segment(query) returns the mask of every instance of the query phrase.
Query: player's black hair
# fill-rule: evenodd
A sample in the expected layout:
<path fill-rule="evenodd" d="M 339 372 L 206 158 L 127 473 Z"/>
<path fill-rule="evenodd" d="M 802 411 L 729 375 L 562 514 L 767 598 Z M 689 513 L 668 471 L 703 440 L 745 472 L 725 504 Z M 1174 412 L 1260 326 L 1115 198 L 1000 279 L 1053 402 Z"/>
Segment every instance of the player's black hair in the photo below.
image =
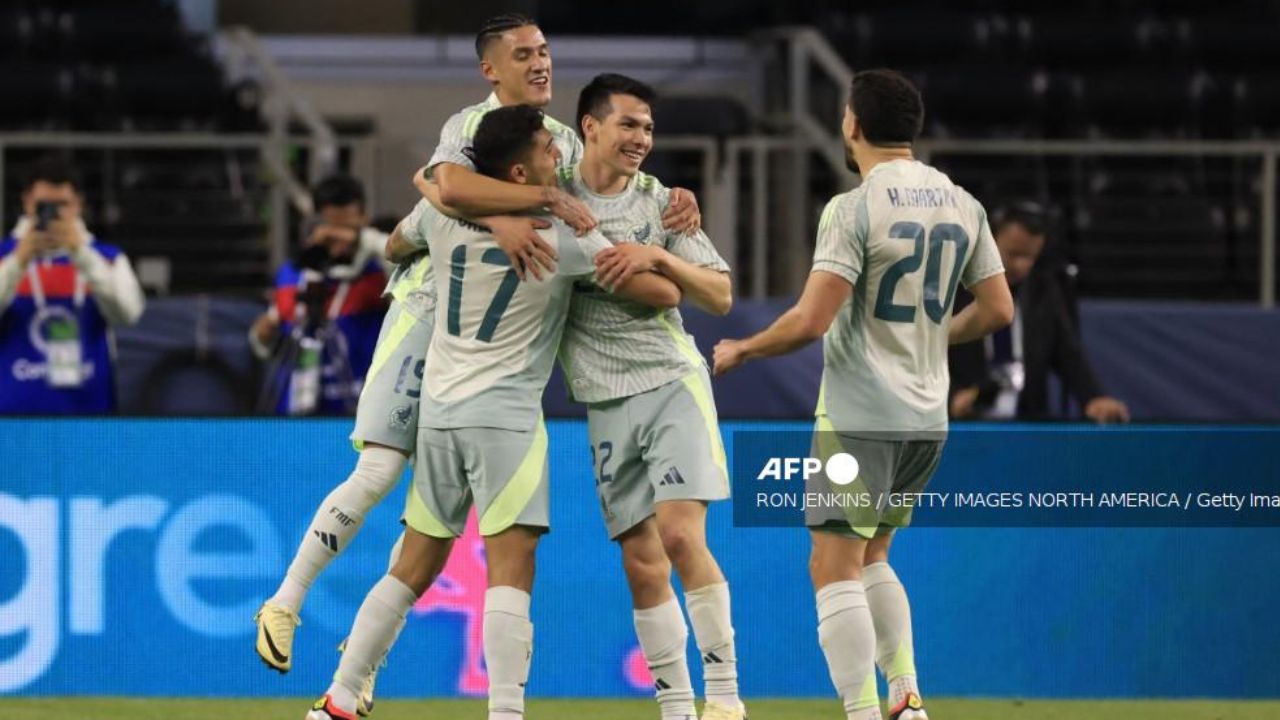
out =
<path fill-rule="evenodd" d="M 494 109 L 484 115 L 474 135 L 471 146 L 464 150 L 480 174 L 501 179 L 505 177 L 512 166 L 526 158 L 534 143 L 536 132 L 544 127 L 544 113 L 531 105 L 522 104 Z"/>
<path fill-rule="evenodd" d="M 312 189 L 312 199 L 314 208 L 317 212 L 326 207 L 343 207 L 355 203 L 359 205 L 363 212 L 366 200 L 363 186 L 356 178 L 343 174 L 334 174 L 323 179 Z"/>
<path fill-rule="evenodd" d="M 1050 212 L 1041 203 L 1031 200 L 1019 200 L 1002 206 L 996 209 L 991 218 L 991 225 L 993 233 L 998 233 L 1004 228 L 1010 225 L 1017 224 L 1022 226 L 1033 235 L 1047 235 L 1051 222 Z"/>
<path fill-rule="evenodd" d="M 856 73 L 852 79 L 849 97 L 849 105 L 856 117 L 869 144 L 880 146 L 908 145 L 914 142 L 922 130 L 924 117 L 924 107 L 922 98 L 916 87 L 906 78 L 896 71 L 885 69 L 875 69 Z"/>
<path fill-rule="evenodd" d="M 479 59 L 483 59 L 485 51 L 491 42 L 497 39 L 507 31 L 526 26 L 537 26 L 536 21 L 529 17 L 518 13 L 508 13 L 495 16 L 485 21 L 475 39 L 475 49 Z"/>
<path fill-rule="evenodd" d="M 612 95 L 621 94 L 634 96 L 652 107 L 657 99 L 657 93 L 652 87 L 631 77 L 613 73 L 606 73 L 595 76 L 579 94 L 576 118 L 578 135 L 583 135 L 582 119 L 588 114 L 601 121 L 611 112 L 610 99 Z"/>
<path fill-rule="evenodd" d="M 81 186 L 79 175 L 68 159 L 61 155 L 47 155 L 38 159 L 29 166 L 24 177 L 23 190 L 30 190 L 36 183 L 41 181 L 56 185 L 70 184 L 78 192 Z"/>

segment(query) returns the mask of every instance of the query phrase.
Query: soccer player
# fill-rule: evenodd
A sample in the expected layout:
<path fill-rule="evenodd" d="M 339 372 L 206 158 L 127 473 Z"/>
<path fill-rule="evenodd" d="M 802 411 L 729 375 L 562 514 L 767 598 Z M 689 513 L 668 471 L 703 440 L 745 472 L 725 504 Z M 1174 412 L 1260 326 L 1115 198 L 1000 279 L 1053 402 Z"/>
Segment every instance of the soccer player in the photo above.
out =
<path fill-rule="evenodd" d="M 423 205 L 415 226 L 404 230 L 407 240 L 426 239 L 431 255 L 448 264 L 449 272 L 435 275 L 437 293 L 448 299 L 435 313 L 440 331 L 433 336 L 425 370 L 413 485 L 404 518 L 407 527 L 402 554 L 389 573 L 370 592 L 358 614 L 333 684 L 307 716 L 308 720 L 353 719 L 363 682 L 397 637 L 410 607 L 440 573 L 474 503 L 489 565 L 483 634 L 485 661 L 490 677 L 489 720 L 516 720 L 524 715 L 524 690 L 533 649 L 529 613 L 536 545 L 548 525 L 547 435 L 541 416 L 541 399 L 561 337 L 574 281 L 593 275 L 595 256 L 610 245 L 597 231 L 579 238 L 561 222 L 541 234 L 559 258 L 555 272 L 522 282 L 488 230 Z M 470 158 L 487 177 L 523 184 L 553 185 L 559 152 L 541 111 L 525 104 L 489 111 L 477 126 Z M 674 306 L 681 298 L 676 285 L 654 273 L 640 273 L 613 289 L 623 297 L 657 306 Z"/>
<path fill-rule="evenodd" d="M 357 406 L 355 427 L 350 437 L 359 452 L 355 467 L 348 478 L 322 500 L 278 589 L 255 614 L 257 629 L 255 649 L 264 664 L 284 674 L 292 668 L 292 647 L 302 605 L 313 582 L 358 533 L 369 510 L 386 497 L 398 481 L 416 442 L 419 391 L 426 352 L 433 332 L 434 288 L 427 281 L 431 273 L 431 258 L 423 252 L 396 266 L 383 292 L 392 302 L 383 320 Z M 391 238 L 394 242 L 402 230 L 398 227 Z"/>
<path fill-rule="evenodd" d="M 824 460 L 841 451 L 852 455 L 862 468 L 850 488 L 879 504 L 890 493 L 923 491 L 939 462 L 947 428 L 947 344 L 974 340 L 1009 324 L 1014 308 L 983 207 L 941 172 L 912 158 L 912 145 L 922 126 L 923 104 L 919 93 L 900 73 L 872 69 L 855 74 L 841 129 L 849 165 L 863 177 L 860 187 L 832 198 L 821 216 L 813 268 L 799 302 L 765 331 L 745 340 L 723 340 L 714 350 L 715 373 L 726 373 L 747 360 L 786 354 L 824 336 L 824 374 L 816 412 L 815 453 Z M 890 717 L 895 720 L 927 720 L 916 678 L 909 605 L 905 591 L 887 560 L 894 529 L 909 524 L 910 512 L 881 511 L 874 508 L 807 512 L 812 541 L 811 572 L 816 593 L 820 643 L 849 720 L 880 720 L 881 714 L 874 673 L 877 663 L 890 685 Z M 958 281 L 975 295 L 975 302 L 952 318 L 951 306 Z M 839 489 L 822 473 L 813 476 L 805 491 L 832 492 Z"/>
<path fill-rule="evenodd" d="M 696 717 L 686 653 L 688 629 L 670 580 L 673 564 L 685 590 L 685 601 L 706 672 L 705 720 L 742 720 L 745 711 L 738 695 L 736 657 L 728 585 L 705 539 L 707 503 L 729 497 L 725 457 L 706 365 L 676 308 L 654 310 L 605 291 L 593 282 L 577 284 L 560 355 L 573 398 L 587 404 L 589 433 L 598 493 L 610 538 L 618 542 L 632 596 L 634 625 L 656 688 L 663 719 Z M 595 77 L 580 93 L 576 117 L 586 144 L 582 163 L 561 171 L 561 184 L 586 203 L 615 247 L 600 254 L 599 281 L 606 287 L 651 270 L 673 280 L 697 307 L 722 316 L 733 304 L 729 268 L 703 232 L 679 233 L 662 229 L 660 219 L 670 203 L 670 191 L 639 169 L 653 146 L 652 88 L 623 75 L 606 74 Z"/>
<path fill-rule="evenodd" d="M 358 407 L 354 441 L 363 448 L 352 475 L 323 500 L 278 590 L 257 613 L 257 653 L 268 666 L 285 673 L 292 667 L 292 647 L 302 605 L 310 586 L 329 563 L 345 548 L 358 531 L 365 515 L 394 488 L 416 443 L 419 385 L 433 326 L 434 290 L 429 257 L 423 253 L 412 266 L 396 272 L 387 288 L 396 300 L 385 318 L 368 380 Z M 522 16 L 504 15 L 488 20 L 474 41 L 482 75 L 493 85 L 493 93 L 483 102 L 456 113 L 446 123 L 429 166 L 447 189 L 449 198 L 468 210 L 488 202 L 495 216 L 481 219 L 508 254 L 518 260 L 540 257 L 548 268 L 554 263 L 536 230 L 549 224 L 535 218 L 504 216 L 495 213 L 547 209 L 584 233 L 596 223 L 583 204 L 559 188 L 503 182 L 477 174 L 464 152 L 484 114 L 497 107 L 522 103 L 543 107 L 551 100 L 551 61 L 547 42 L 534 22 Z M 570 128 L 545 116 L 563 162 L 575 161 L 582 155 L 582 143 Z M 389 249 L 405 249 L 406 244 L 397 231 L 388 243 Z M 362 695 L 362 709 L 367 711 L 372 703 L 371 690 Z M 415 299 L 410 312 L 403 311 L 404 300 Z M 410 247 L 397 260 L 412 256 L 417 249 Z M 516 263 L 522 277 L 526 263 Z M 415 225 L 407 219 L 398 229 Z"/>

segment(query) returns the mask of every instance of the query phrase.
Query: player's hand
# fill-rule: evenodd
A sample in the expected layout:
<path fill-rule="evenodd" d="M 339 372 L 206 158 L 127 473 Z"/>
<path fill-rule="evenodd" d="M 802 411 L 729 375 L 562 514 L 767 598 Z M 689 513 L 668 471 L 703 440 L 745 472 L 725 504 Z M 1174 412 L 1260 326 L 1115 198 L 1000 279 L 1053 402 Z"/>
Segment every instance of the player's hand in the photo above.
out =
<path fill-rule="evenodd" d="M 630 278 L 638 273 L 653 271 L 657 265 L 661 249 L 653 246 L 630 243 L 623 243 L 601 251 L 595 256 L 596 272 L 596 283 L 607 289 L 612 290 L 625 284 Z"/>
<path fill-rule="evenodd" d="M 598 226 L 598 221 L 584 203 L 561 189 L 554 187 L 547 187 L 544 194 L 547 210 L 573 228 L 578 235 L 584 235 Z"/>
<path fill-rule="evenodd" d="M 713 374 L 717 376 L 724 374 L 743 364 L 746 359 L 745 344 L 743 340 L 723 339 L 715 346 L 713 352 Z"/>
<path fill-rule="evenodd" d="M 691 191 L 681 188 L 673 188 L 670 193 L 670 200 L 667 208 L 662 217 L 663 228 L 678 234 L 688 234 L 696 232 L 701 228 L 701 213 L 696 197 Z"/>
<path fill-rule="evenodd" d="M 1126 423 L 1130 422 L 1130 413 L 1127 405 L 1114 397 L 1106 396 L 1101 396 L 1093 399 L 1086 404 L 1084 414 L 1091 420 L 1099 424 Z"/>
<path fill-rule="evenodd" d="M 950 409 L 951 417 L 956 418 L 966 418 L 972 416 L 974 410 L 974 406 L 980 394 L 980 388 L 976 385 L 963 388 L 957 391 L 952 397 L 950 403 Z"/>
<path fill-rule="evenodd" d="M 49 245 L 55 248 L 59 248 L 74 253 L 87 243 L 87 237 L 78 223 L 71 219 L 59 218 L 48 223 L 46 234 Z"/>
<path fill-rule="evenodd" d="M 551 228 L 551 223 L 545 219 L 507 216 L 484 217 L 483 222 L 491 231 L 497 244 L 510 261 L 518 277 L 523 282 L 530 273 L 535 279 L 542 280 L 544 271 L 548 274 L 554 273 L 557 256 L 556 252 L 540 235 L 536 230 Z"/>

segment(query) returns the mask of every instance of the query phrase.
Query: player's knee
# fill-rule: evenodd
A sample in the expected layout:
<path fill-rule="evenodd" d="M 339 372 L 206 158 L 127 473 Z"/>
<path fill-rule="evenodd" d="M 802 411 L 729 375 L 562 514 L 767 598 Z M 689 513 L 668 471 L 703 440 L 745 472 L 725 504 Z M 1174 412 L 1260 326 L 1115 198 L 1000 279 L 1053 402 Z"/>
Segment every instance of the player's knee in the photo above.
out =
<path fill-rule="evenodd" d="M 670 583 L 671 563 L 664 557 L 652 557 L 635 554 L 624 555 L 623 562 L 624 570 L 633 593 L 657 591 L 666 587 Z"/>
<path fill-rule="evenodd" d="M 697 555 L 703 547 L 698 534 L 683 524 L 675 524 L 661 528 L 660 533 L 664 551 L 672 563 L 679 565 Z"/>
<path fill-rule="evenodd" d="M 400 452 L 389 448 L 375 447 L 366 449 L 360 454 L 356 467 L 348 481 L 349 485 L 360 492 L 370 507 L 381 501 L 397 484 L 403 471 L 406 459 Z"/>

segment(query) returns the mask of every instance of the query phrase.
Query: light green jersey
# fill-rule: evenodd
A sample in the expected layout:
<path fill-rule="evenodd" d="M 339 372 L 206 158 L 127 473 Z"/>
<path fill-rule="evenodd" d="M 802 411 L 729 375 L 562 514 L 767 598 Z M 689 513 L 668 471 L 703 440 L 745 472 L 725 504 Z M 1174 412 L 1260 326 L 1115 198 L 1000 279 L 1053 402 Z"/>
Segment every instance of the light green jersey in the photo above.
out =
<path fill-rule="evenodd" d="M 483 102 L 467 107 L 450 117 L 442 128 L 440 140 L 428 164 L 429 169 L 441 163 L 454 163 L 474 170 L 474 165 L 462 150 L 470 146 L 482 118 L 491 110 L 502 107 L 496 95 L 492 92 Z M 583 153 L 583 145 L 573 129 L 548 115 L 544 115 L 544 126 L 552 135 L 561 156 L 560 166 L 565 167 L 578 163 Z"/>
<path fill-rule="evenodd" d="M 524 431 L 534 428 L 541 415 L 541 396 L 554 364 L 575 280 L 592 276 L 595 255 L 610 245 L 597 231 L 581 237 L 557 219 L 551 229 L 539 231 L 545 241 L 558 252 L 556 273 L 520 281 L 505 255 L 485 228 L 448 217 L 426 203 L 419 226 L 427 238 L 430 252 L 442 270 L 434 275 L 440 300 L 436 307 L 435 330 L 427 356 L 420 413 L 420 426 L 438 429 L 485 427 Z"/>
<path fill-rule="evenodd" d="M 934 433 L 947 430 L 947 398 L 949 379 L 947 364 L 948 330 L 957 283 L 970 286 L 1004 270 L 981 204 L 937 169 L 913 160 L 898 160 L 877 165 L 856 189 L 832 198 L 820 220 L 813 270 L 837 274 L 854 286 L 851 298 L 841 309 L 824 339 L 824 373 L 816 415 L 827 417 L 837 431 L 849 433 Z"/>
<path fill-rule="evenodd" d="M 635 395 L 685 377 L 692 370 L 706 365 L 692 337 L 685 330 L 678 309 L 657 309 L 607 293 L 588 280 L 577 284 L 560 353 L 572 397 L 581 402 L 601 402 Z M 587 190 L 577 165 L 561 170 L 561 186 L 583 201 L 598 219 L 600 231 L 614 244 L 629 242 L 659 245 L 673 254 L 697 266 L 728 272 L 730 268 L 703 231 L 682 235 L 663 230 L 661 217 L 669 202 L 670 191 L 652 176 L 639 172 L 621 193 L 604 197 Z"/>
<path fill-rule="evenodd" d="M 387 285 L 387 292 L 417 319 L 430 320 L 434 312 L 437 299 L 432 262 L 428 249 L 426 231 L 423 225 L 426 218 L 426 211 L 431 205 L 423 198 L 399 225 L 401 235 L 410 243 L 423 251 L 400 263 L 393 269 Z"/>

